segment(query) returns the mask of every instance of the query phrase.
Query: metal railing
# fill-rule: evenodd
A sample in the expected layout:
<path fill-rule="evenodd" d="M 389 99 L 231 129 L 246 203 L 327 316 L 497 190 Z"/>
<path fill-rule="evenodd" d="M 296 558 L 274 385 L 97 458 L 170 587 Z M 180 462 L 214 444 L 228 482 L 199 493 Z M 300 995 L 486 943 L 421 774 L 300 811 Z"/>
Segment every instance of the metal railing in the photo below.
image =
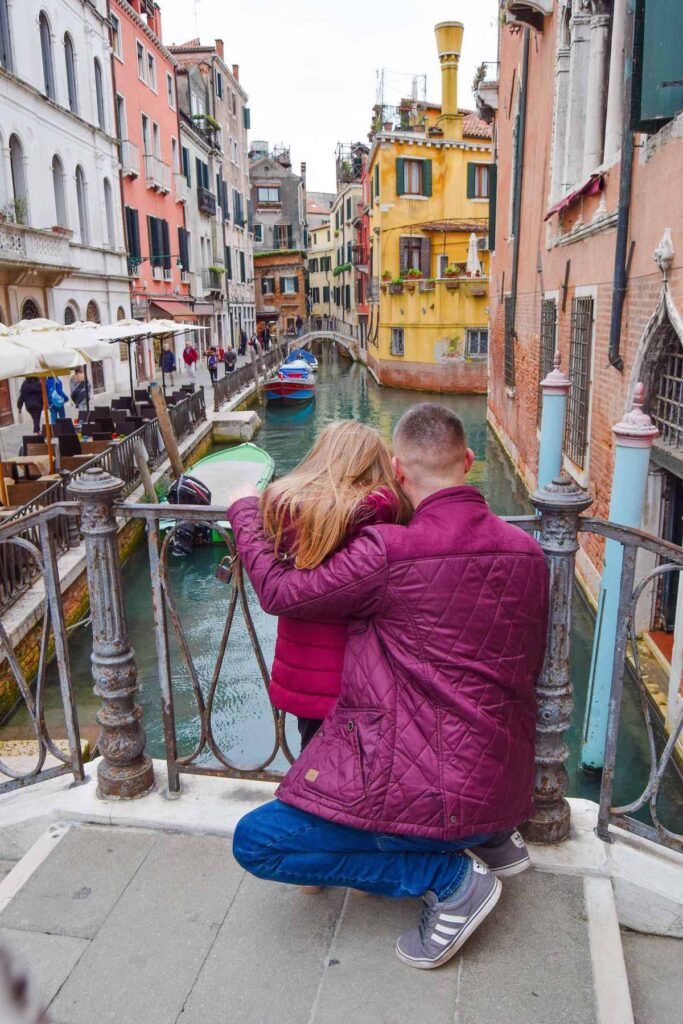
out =
<path fill-rule="evenodd" d="M 48 506 L 54 506 L 65 501 L 68 487 L 92 468 L 102 468 L 123 482 L 123 493 L 126 497 L 139 485 L 140 480 L 134 456 L 134 448 L 136 440 L 142 440 L 151 465 L 155 466 L 165 458 L 166 454 L 158 427 L 157 418 L 144 423 L 142 427 L 71 472 L 63 474 L 62 480 L 56 482 L 32 500 L 2 519 L 3 526 L 19 523 L 33 523 L 35 514 Z M 10 546 L 0 545 L 0 610 L 5 610 L 15 603 L 42 573 L 40 563 L 25 545 L 16 543 Z M 205 397 L 203 389 L 199 389 L 176 405 L 169 407 L 169 414 L 176 437 L 183 438 L 193 431 L 199 422 L 206 419 Z M 78 535 L 73 533 L 73 523 L 58 516 L 53 525 L 55 549 L 59 555 L 70 547 L 78 545 Z M 34 549 L 38 543 L 38 536 L 33 526 L 26 526 L 26 534 L 20 534 Z"/>
<path fill-rule="evenodd" d="M 32 512 L 27 523 L 10 523 L 0 528 L 0 548 L 19 543 L 46 567 L 47 612 L 54 629 L 62 699 L 69 722 L 70 756 L 61 755 L 57 772 L 72 771 L 76 779 L 83 777 L 61 599 L 55 575 L 57 548 L 55 530 L 57 519 L 78 517 L 85 542 L 89 586 L 94 619 L 93 677 L 102 700 L 99 779 L 101 793 L 112 796 L 140 796 L 153 782 L 135 695 L 137 672 L 127 633 L 121 573 L 116 544 L 117 519 L 144 521 L 146 527 L 153 614 L 169 788 L 178 791 L 182 773 L 276 780 L 283 774 L 274 767 L 279 754 L 290 764 L 293 756 L 287 744 L 284 715 L 272 708 L 272 742 L 266 755 L 255 763 L 235 761 L 222 747 L 212 727 L 212 710 L 226 679 L 223 671 L 236 618 L 242 617 L 263 686 L 268 686 L 268 672 L 253 621 L 242 570 L 231 539 L 224 526 L 225 508 L 174 507 L 175 525 L 162 537 L 159 522 L 168 518 L 169 506 L 119 502 L 126 485 L 108 474 L 101 465 L 88 468 L 72 483 L 71 492 L 81 505 L 64 502 Z M 682 851 L 683 837 L 662 821 L 660 802 L 664 773 L 675 766 L 674 748 L 683 728 L 683 708 L 678 715 L 663 746 L 655 741 L 652 712 L 641 672 L 633 626 L 635 601 L 656 574 L 683 570 L 683 548 L 635 530 L 581 515 L 592 503 L 587 493 L 564 477 L 547 485 L 531 497 L 539 515 L 510 518 L 518 527 L 537 534 L 549 565 L 550 611 L 546 657 L 537 685 L 537 715 L 535 812 L 525 828 L 531 840 L 557 843 L 569 835 L 565 735 L 572 723 L 573 711 L 570 654 L 575 559 L 581 532 L 615 540 L 623 549 L 619 622 L 612 681 L 605 766 L 602 779 L 598 834 L 609 842 L 612 824 Z M 206 524 L 219 533 L 226 548 L 216 550 L 216 562 L 224 551 L 229 557 L 229 598 L 215 658 L 209 666 L 203 649 L 200 664 L 195 661 L 179 613 L 168 568 L 171 541 L 180 524 Z M 613 806 L 612 797 L 629 641 L 632 647 L 633 665 L 649 747 L 650 767 L 648 780 L 639 797 L 625 806 Z M 0 771 L 11 778 L 0 789 L 28 784 L 48 774 L 42 770 L 45 753 L 54 751 L 42 715 L 45 656 L 41 661 L 34 698 L 4 631 L 0 637 L 39 740 L 39 754 L 33 770 L 19 774 L 0 764 Z M 198 739 L 190 752 L 179 756 L 173 690 L 181 670 L 189 674 L 199 725 Z M 641 549 L 657 556 L 662 563 L 634 586 L 636 555 Z M 633 815 L 648 805 L 652 824 L 637 820 Z M 31 542 L 19 535 L 28 529 L 34 531 Z M 181 654 L 179 660 L 171 657 L 172 642 Z M 115 666 L 108 654 L 117 651 Z"/>
<path fill-rule="evenodd" d="M 286 350 L 277 344 L 267 352 L 259 352 L 256 358 L 256 371 L 252 362 L 246 364 L 231 372 L 227 372 L 215 381 L 213 386 L 214 406 L 214 411 L 219 411 L 222 406 L 258 380 L 272 375 L 286 356 Z"/>

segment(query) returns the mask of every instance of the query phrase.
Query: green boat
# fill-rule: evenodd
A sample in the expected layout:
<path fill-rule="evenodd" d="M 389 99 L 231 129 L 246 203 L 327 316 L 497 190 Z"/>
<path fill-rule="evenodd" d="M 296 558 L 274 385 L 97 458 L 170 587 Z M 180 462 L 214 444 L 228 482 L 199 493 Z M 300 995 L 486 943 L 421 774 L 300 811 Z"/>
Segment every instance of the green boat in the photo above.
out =
<path fill-rule="evenodd" d="M 266 451 L 253 443 L 244 443 L 234 447 L 221 449 L 199 460 L 188 469 L 187 475 L 198 480 L 211 490 L 211 506 L 227 506 L 230 496 L 236 488 L 248 483 L 263 491 L 274 476 L 274 461 Z M 170 519 L 161 521 L 160 527 L 163 532 L 174 525 L 175 519 Z M 222 542 L 220 535 L 215 529 L 212 533 L 212 541 L 217 544 Z M 229 528 L 228 520 L 219 523 L 223 528 Z"/>

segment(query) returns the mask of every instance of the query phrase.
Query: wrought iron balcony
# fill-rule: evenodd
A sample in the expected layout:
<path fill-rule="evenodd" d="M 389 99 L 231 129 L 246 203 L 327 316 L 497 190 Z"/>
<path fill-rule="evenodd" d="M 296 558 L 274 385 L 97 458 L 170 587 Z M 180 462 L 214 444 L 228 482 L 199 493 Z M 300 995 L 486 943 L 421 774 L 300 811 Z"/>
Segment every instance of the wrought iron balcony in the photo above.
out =
<path fill-rule="evenodd" d="M 198 203 L 198 207 L 201 212 L 210 216 L 214 216 L 216 212 L 216 197 L 211 191 L 199 185 L 197 188 Z"/>

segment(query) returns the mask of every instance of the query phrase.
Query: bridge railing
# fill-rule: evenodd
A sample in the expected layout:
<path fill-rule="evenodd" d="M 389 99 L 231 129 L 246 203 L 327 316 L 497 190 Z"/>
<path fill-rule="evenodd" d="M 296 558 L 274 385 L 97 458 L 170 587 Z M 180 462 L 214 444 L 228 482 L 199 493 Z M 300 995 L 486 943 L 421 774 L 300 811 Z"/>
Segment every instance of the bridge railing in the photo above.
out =
<path fill-rule="evenodd" d="M 39 750 L 34 767 L 20 772 L 0 763 L 0 773 L 9 778 L 0 789 L 26 785 L 52 775 L 71 771 L 75 779 L 83 778 L 77 716 L 63 607 L 58 585 L 56 524 L 60 516 L 74 522 L 84 536 L 92 618 L 92 671 L 96 693 L 100 696 L 99 793 L 106 798 L 143 795 L 154 783 L 137 696 L 137 668 L 127 629 L 123 581 L 116 543 L 117 520 L 136 520 L 145 523 L 158 682 L 169 790 L 177 793 L 183 773 L 255 779 L 278 779 L 294 755 L 287 742 L 284 714 L 272 708 L 272 737 L 264 757 L 236 759 L 225 749 L 213 725 L 216 702 L 232 697 L 231 706 L 239 708 L 238 688 L 244 663 L 236 664 L 230 641 L 239 622 L 245 630 L 254 664 L 265 693 L 269 673 L 254 622 L 248 589 L 225 522 L 225 508 L 174 507 L 172 524 L 168 524 L 169 506 L 120 502 L 125 484 L 96 465 L 80 475 L 70 490 L 75 501 L 58 503 L 31 513 L 28 523 L 11 523 L 0 527 L 0 549 L 17 544 L 36 560 L 45 573 L 47 593 L 38 673 L 32 682 L 24 672 L 4 627 L 0 623 L 0 645 L 38 740 Z M 661 560 L 656 573 L 679 572 L 683 567 L 683 548 L 632 529 L 583 516 L 592 501 L 585 491 L 563 477 L 533 494 L 537 515 L 510 519 L 519 527 L 537 535 L 547 558 L 550 584 L 550 615 L 545 663 L 537 683 L 537 714 L 535 812 L 525 827 L 530 840 L 557 843 L 569 835 L 566 735 L 574 720 L 570 663 L 574 563 L 581 532 L 609 538 L 623 547 L 619 625 L 611 692 L 607 752 L 602 778 L 598 832 L 607 841 L 613 824 L 679 850 L 683 848 L 683 834 L 667 819 L 670 792 L 680 804 L 683 792 L 674 754 L 683 724 L 682 709 L 664 742 L 659 738 L 637 654 L 634 605 L 653 573 L 635 583 L 636 555 L 643 549 Z M 207 524 L 222 537 L 214 557 L 230 587 L 224 614 L 213 609 L 218 644 L 213 656 L 194 657 L 179 609 L 168 564 L 173 536 L 181 523 Z M 622 756 L 617 742 L 624 718 L 623 703 L 628 644 L 632 652 L 632 668 L 641 711 L 640 735 L 646 735 L 650 762 L 649 776 L 637 798 L 619 807 L 613 803 L 614 775 Z M 58 748 L 45 722 L 45 674 L 51 630 L 54 637 L 68 754 Z M 178 753 L 177 687 L 180 676 L 190 679 L 196 740 L 188 753 Z M 58 758 L 57 768 L 43 768 L 48 752 Z M 635 817 L 647 807 L 650 822 Z M 31 541 L 22 536 L 28 526 L 34 533 Z"/>

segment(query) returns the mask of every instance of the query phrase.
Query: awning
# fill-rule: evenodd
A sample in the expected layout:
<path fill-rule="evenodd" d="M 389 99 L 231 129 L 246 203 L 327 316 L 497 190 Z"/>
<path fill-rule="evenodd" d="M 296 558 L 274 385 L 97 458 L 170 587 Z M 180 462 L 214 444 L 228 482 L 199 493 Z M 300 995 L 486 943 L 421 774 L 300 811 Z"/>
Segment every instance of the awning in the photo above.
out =
<path fill-rule="evenodd" d="M 170 318 L 185 321 L 192 321 L 196 320 L 196 310 L 193 311 L 190 305 L 185 302 L 170 299 L 162 301 L 153 298 L 152 305 L 160 310 Z"/>
<path fill-rule="evenodd" d="M 604 189 L 604 175 L 601 173 L 591 175 L 587 181 L 581 186 L 568 194 L 550 208 L 544 218 L 545 222 L 549 219 L 556 213 L 560 212 L 568 207 L 580 197 L 587 195 L 595 195 Z"/>

